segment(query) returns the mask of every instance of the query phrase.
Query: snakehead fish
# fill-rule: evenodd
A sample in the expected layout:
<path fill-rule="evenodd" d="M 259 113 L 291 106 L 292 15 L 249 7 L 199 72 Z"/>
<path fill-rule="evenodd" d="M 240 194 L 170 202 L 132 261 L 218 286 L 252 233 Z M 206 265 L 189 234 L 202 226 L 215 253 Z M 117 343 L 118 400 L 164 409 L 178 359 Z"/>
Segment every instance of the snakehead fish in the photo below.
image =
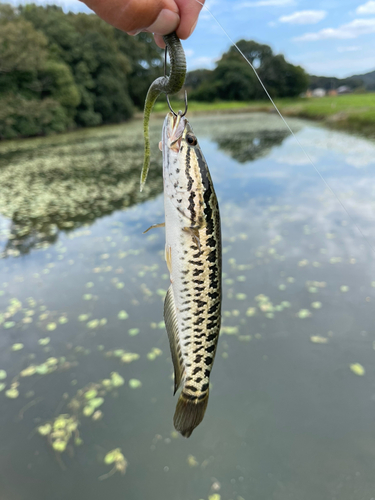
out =
<path fill-rule="evenodd" d="M 186 70 L 186 61 L 185 54 L 180 41 L 175 32 L 163 36 L 170 58 L 170 73 L 169 77 L 165 76 L 157 78 L 151 85 L 148 91 L 145 102 L 144 111 L 144 119 L 143 123 L 145 147 L 144 158 L 144 162 L 141 174 L 141 183 L 140 190 L 141 192 L 146 181 L 150 163 L 149 121 L 152 109 L 158 96 L 163 92 L 167 94 L 174 94 L 180 91 L 185 82 Z"/>
<path fill-rule="evenodd" d="M 209 379 L 215 356 L 221 321 L 221 236 L 219 207 L 208 167 L 196 137 L 187 119 L 180 113 L 168 113 L 164 122 L 162 137 L 164 192 L 166 238 L 165 255 L 170 274 L 171 284 L 166 295 L 164 307 L 164 317 L 169 339 L 174 369 L 175 392 L 182 383 L 182 389 L 174 414 L 174 426 L 184 437 L 189 437 L 194 429 L 203 419 L 207 405 L 209 393 Z"/>

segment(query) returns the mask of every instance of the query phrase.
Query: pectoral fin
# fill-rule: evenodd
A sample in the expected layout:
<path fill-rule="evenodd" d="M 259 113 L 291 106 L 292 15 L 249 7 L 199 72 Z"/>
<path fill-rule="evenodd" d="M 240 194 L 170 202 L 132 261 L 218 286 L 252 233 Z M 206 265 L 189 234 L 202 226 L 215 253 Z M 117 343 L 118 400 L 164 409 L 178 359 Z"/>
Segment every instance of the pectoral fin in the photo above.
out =
<path fill-rule="evenodd" d="M 163 227 L 165 227 L 165 223 L 166 222 L 152 225 L 147 229 L 143 232 L 143 234 L 147 233 L 150 230 L 154 228 Z"/>
<path fill-rule="evenodd" d="M 183 230 L 184 231 L 188 233 L 192 236 L 193 240 L 197 246 L 200 253 L 201 249 L 199 233 L 199 228 L 197 227 L 184 227 Z"/>
<path fill-rule="evenodd" d="M 172 284 L 168 290 L 164 304 L 164 319 L 168 335 L 174 370 L 174 393 L 176 392 L 181 383 L 181 381 L 184 375 L 184 370 L 179 337 L 177 317 L 175 304 L 173 294 Z"/>

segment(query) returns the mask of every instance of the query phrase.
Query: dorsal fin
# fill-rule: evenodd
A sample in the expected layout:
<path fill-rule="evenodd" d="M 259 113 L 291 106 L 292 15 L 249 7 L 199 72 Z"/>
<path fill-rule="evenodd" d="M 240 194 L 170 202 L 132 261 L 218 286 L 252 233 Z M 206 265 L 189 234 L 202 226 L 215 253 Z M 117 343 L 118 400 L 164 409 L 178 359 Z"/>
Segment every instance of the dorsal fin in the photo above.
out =
<path fill-rule="evenodd" d="M 178 332 L 178 324 L 172 286 L 170 284 L 164 303 L 164 319 L 169 339 L 170 347 L 174 369 L 174 393 L 176 392 L 181 383 L 184 373 L 184 369 L 182 360 L 182 356 Z"/>

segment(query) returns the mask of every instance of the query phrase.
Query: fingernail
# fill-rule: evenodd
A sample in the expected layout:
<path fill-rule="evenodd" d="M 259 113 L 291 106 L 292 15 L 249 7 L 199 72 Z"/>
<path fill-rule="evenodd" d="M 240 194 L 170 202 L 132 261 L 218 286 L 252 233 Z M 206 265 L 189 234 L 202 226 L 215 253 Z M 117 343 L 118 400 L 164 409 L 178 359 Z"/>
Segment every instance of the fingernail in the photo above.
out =
<path fill-rule="evenodd" d="M 189 36 L 189 38 L 195 29 L 198 21 L 198 18 L 193 25 L 190 31 Z"/>
<path fill-rule="evenodd" d="M 142 32 L 142 30 L 134 30 L 126 33 L 131 36 L 135 36 Z"/>
<path fill-rule="evenodd" d="M 168 34 L 176 30 L 180 22 L 180 18 L 178 14 L 167 9 L 163 9 L 160 13 L 156 20 L 152 25 L 148 27 L 147 31 L 157 34 L 162 35 Z"/>

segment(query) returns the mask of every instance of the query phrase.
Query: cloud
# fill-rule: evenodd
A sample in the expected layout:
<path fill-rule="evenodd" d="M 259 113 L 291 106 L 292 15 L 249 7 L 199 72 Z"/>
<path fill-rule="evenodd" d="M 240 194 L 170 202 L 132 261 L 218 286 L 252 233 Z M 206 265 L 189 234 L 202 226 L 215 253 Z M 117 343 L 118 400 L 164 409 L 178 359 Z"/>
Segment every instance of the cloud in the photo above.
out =
<path fill-rule="evenodd" d="M 257 0 L 255 1 L 246 1 L 241 3 L 236 6 L 235 5 L 235 9 L 240 9 L 250 7 L 272 6 L 287 6 L 296 4 L 295 0 Z"/>
<path fill-rule="evenodd" d="M 326 17 L 327 12 L 322 10 L 307 10 L 295 12 L 290 15 L 280 17 L 279 20 L 281 23 L 300 24 L 314 24 L 320 21 Z"/>
<path fill-rule="evenodd" d="M 366 34 L 375 33 L 375 17 L 370 19 L 356 19 L 352 21 L 337 28 L 327 28 L 315 33 L 307 33 L 299 37 L 294 38 L 294 41 L 315 41 L 329 39 L 353 39 Z"/>
<path fill-rule="evenodd" d="M 346 57 L 332 53 L 332 55 L 328 54 L 328 61 L 323 57 L 319 60 L 305 62 L 304 67 L 309 74 L 318 74 L 324 76 L 330 76 L 334 75 L 342 78 L 350 76 L 354 74 L 361 74 L 370 71 L 374 66 L 374 57 L 370 54 L 362 57 L 358 57 L 358 54 L 348 53 Z"/>
<path fill-rule="evenodd" d="M 190 60 L 190 67 L 191 69 L 202 68 L 213 68 L 217 58 L 213 58 L 208 56 L 200 56 Z"/>
<path fill-rule="evenodd" d="M 373 0 L 371 0 L 366 3 L 358 7 L 356 10 L 357 13 L 362 15 L 363 14 L 375 14 L 375 1 Z"/>
<path fill-rule="evenodd" d="M 360 46 L 343 46 L 341 47 L 337 47 L 337 51 L 341 53 L 346 52 L 350 52 L 362 50 Z"/>

